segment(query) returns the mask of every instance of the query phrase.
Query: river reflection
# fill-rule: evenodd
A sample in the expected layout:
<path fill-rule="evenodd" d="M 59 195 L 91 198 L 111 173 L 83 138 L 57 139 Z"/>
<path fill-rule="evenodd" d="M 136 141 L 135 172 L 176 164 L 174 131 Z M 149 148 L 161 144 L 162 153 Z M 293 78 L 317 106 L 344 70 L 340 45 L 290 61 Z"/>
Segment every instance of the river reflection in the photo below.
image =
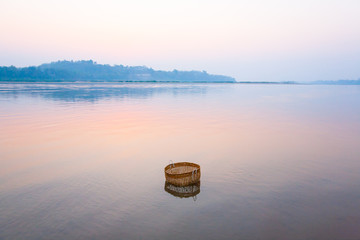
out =
<path fill-rule="evenodd" d="M 132 83 L 69 83 L 50 83 L 46 84 L 40 83 L 34 83 L 30 84 L 0 84 L 0 93 L 2 96 L 6 96 L 14 98 L 21 96 L 42 97 L 40 98 L 69 102 L 94 102 L 103 99 L 125 99 L 129 98 L 140 99 L 150 98 L 155 95 L 164 94 L 170 94 L 174 96 L 188 94 L 205 94 L 207 90 L 207 86 L 204 84 L 181 84 L 179 85 L 163 83 L 158 84 L 140 83 L 136 84 Z"/>
<path fill-rule="evenodd" d="M 165 182 L 164 190 L 170 194 L 176 197 L 183 198 L 187 198 L 191 197 L 195 200 L 198 198 L 196 197 L 200 192 L 200 181 L 194 184 L 193 184 L 186 186 L 176 186 L 166 181 Z"/>

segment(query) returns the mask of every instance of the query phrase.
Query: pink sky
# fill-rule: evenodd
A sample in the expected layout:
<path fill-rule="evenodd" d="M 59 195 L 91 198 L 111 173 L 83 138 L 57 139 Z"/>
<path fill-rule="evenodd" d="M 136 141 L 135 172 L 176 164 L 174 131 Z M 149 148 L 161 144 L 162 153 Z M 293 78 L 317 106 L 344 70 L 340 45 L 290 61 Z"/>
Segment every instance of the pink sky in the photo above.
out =
<path fill-rule="evenodd" d="M 354 79 L 360 78 L 360 1 L 350 0 L 312 0 L 306 0 L 299 2 L 254 0 L 256 1 L 207 1 L 203 0 L 165 1 L 160 0 L 148 1 L 143 0 L 123 1 L 72 1 L 36 0 L 32 1 L 16 0 L 2 0 L 0 4 L 0 65 L 29 66 L 64 59 L 92 59 L 100 63 L 132 65 L 145 65 L 156 69 L 205 70 L 211 73 L 230 75 L 238 80 L 295 81 Z"/>

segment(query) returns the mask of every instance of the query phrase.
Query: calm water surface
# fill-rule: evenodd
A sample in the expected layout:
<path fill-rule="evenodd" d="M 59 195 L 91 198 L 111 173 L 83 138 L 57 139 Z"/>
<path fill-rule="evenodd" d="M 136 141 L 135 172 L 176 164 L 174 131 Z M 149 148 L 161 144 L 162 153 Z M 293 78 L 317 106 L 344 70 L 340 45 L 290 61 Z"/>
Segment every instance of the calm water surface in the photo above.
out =
<path fill-rule="evenodd" d="M 0 84 L 0 239 L 191 239 L 360 239 L 360 86 L 251 85 L 227 84 L 100 84 Z M 202 166 L 200 190 L 196 197 L 182 198 L 166 191 L 163 169 L 171 161 L 194 161 Z"/>

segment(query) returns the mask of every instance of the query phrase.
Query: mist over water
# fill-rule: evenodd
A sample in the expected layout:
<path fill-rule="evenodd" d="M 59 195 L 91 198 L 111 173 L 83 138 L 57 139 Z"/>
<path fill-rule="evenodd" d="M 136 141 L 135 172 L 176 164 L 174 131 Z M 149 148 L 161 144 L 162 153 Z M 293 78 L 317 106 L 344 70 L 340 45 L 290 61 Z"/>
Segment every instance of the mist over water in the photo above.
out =
<path fill-rule="evenodd" d="M 336 86 L 233 84 L 121 84 L 105 83 L 87 84 L 83 83 L 65 84 L 0 84 L 0 239 L 359 239 L 360 233 L 360 88 L 356 86 Z M 201 183 L 196 189 L 196 198 L 175 196 L 165 188 L 164 168 L 170 160 L 195 162 L 201 166 Z"/>

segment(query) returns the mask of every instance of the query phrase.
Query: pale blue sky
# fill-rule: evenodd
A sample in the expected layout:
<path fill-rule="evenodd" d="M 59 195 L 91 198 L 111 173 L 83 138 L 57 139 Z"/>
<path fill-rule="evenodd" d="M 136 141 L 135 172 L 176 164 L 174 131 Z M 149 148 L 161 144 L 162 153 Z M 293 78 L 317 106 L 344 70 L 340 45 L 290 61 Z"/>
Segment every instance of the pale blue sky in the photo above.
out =
<path fill-rule="evenodd" d="M 230 0 L 214 1 L 197 0 L 167 1 L 162 0 L 146 1 L 142 0 L 122 1 L 102 0 L 74 1 L 36 0 L 0 0 L 0 65 L 28 66 L 63 59 L 92 59 L 100 63 L 132 65 L 144 65 L 158 69 L 171 70 L 175 68 L 181 70 L 206 70 L 211 73 L 230 75 L 238 80 L 263 81 L 297 81 L 355 79 L 360 78 L 360 0 L 307 0 L 299 1 L 271 0 L 234 1 Z"/>

